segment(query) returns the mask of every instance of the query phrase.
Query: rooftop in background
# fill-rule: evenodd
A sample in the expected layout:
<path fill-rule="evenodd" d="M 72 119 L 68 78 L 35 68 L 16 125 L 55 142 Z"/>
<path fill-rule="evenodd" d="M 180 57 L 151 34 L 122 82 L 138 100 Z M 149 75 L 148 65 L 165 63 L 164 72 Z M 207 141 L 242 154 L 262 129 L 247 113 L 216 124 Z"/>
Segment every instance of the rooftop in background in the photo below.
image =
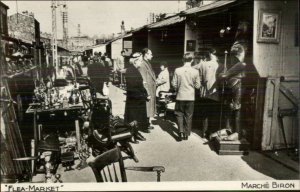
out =
<path fill-rule="evenodd" d="M 200 6 L 194 7 L 190 9 L 184 10 L 186 11 L 181 11 L 180 14 L 182 16 L 194 14 L 196 14 L 200 12 L 209 14 L 210 11 L 215 10 L 219 8 L 222 8 L 227 5 L 232 5 L 230 4 L 237 3 L 235 4 L 242 2 L 242 3 L 246 1 L 247 0 L 238 0 L 240 1 L 234 0 L 220 0 L 218 1 L 212 2 L 212 3 Z"/>
<path fill-rule="evenodd" d="M 179 10 L 184 10 L 186 1 L 161 1 L 158 3 L 155 1 L 88 1 L 84 3 L 77 1 L 67 1 L 68 5 L 69 36 L 77 36 L 77 25 L 81 24 L 81 32 L 91 37 L 95 35 L 117 33 L 120 31 L 120 22 L 124 21 L 126 25 L 126 29 L 136 28 L 145 24 L 146 24 L 149 12 L 160 13 L 175 13 Z M 19 11 L 20 10 L 28 10 L 35 13 L 35 17 L 41 24 L 41 31 L 46 32 L 52 32 L 51 11 L 51 1 L 39 1 L 38 5 L 35 1 L 17 1 Z M 16 12 L 16 1 L 9 0 L 1 1 L 10 7 L 9 14 Z M 62 26 L 58 24 L 58 38 L 62 38 Z M 59 12 L 58 13 L 58 23 L 61 23 Z M 80 11 L 82 10 L 89 10 L 87 11 Z"/>
<path fill-rule="evenodd" d="M 163 27 L 176 24 L 184 21 L 185 19 L 185 17 L 180 17 L 178 14 L 176 15 L 163 20 L 149 25 L 148 28 L 150 28 L 150 29 Z"/>
<path fill-rule="evenodd" d="M 0 7 L 5 7 L 3 8 L 9 9 L 9 7 L 7 5 L 0 1 Z"/>

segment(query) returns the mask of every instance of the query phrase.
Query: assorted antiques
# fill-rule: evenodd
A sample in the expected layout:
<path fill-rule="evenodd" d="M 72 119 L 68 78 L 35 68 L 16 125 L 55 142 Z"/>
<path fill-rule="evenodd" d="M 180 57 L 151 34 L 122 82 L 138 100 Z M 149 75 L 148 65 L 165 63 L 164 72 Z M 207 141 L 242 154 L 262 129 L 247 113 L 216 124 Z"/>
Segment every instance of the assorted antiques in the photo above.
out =
<path fill-rule="evenodd" d="M 39 157 L 37 161 L 37 166 L 41 172 L 46 173 L 45 178 L 45 182 L 53 182 L 53 176 L 56 172 L 57 168 L 60 163 L 65 167 L 65 171 L 75 170 L 72 167 L 77 159 L 81 161 L 77 164 L 76 169 L 82 169 L 87 167 L 86 159 L 91 155 L 97 156 L 108 150 L 112 149 L 117 145 L 135 161 L 138 162 L 130 143 L 135 126 L 135 123 L 128 125 L 124 123 L 124 120 L 117 116 L 113 116 L 111 111 L 112 107 L 111 101 L 107 98 L 98 98 L 89 85 L 81 84 L 74 82 L 61 82 L 63 79 L 57 79 L 53 83 L 50 77 L 45 80 L 36 81 L 33 101 L 26 113 L 33 113 L 35 117 L 35 125 L 39 125 L 37 131 L 40 138 L 36 138 Z M 68 127 L 74 127 L 74 124 L 70 124 L 71 120 L 75 120 L 75 129 Z M 57 181 L 60 182 L 60 178 L 56 177 Z"/>

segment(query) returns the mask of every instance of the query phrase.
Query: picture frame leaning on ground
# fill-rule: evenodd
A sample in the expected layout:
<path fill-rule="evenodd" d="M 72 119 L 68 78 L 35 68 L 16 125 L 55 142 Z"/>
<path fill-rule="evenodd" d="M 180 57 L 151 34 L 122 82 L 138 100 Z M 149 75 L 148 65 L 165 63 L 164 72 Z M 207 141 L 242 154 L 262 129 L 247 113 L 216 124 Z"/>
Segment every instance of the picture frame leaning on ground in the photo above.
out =
<path fill-rule="evenodd" d="M 280 39 L 281 19 L 281 11 L 279 10 L 269 10 L 261 9 L 259 10 L 258 19 L 258 25 L 257 42 L 262 43 L 279 43 Z"/>

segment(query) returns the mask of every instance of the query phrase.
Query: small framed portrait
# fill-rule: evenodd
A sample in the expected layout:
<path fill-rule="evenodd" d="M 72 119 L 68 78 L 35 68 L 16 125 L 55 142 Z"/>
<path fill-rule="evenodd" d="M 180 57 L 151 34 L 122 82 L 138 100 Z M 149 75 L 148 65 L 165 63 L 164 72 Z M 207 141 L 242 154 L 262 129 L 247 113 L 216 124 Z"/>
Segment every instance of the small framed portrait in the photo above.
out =
<path fill-rule="evenodd" d="M 277 10 L 265 10 L 261 9 L 260 11 L 259 9 L 258 27 L 258 31 L 257 42 L 272 43 L 279 43 L 280 38 L 281 18 L 281 11 Z"/>
<path fill-rule="evenodd" d="M 187 40 L 186 51 L 190 52 L 194 52 L 196 49 L 196 40 Z"/>

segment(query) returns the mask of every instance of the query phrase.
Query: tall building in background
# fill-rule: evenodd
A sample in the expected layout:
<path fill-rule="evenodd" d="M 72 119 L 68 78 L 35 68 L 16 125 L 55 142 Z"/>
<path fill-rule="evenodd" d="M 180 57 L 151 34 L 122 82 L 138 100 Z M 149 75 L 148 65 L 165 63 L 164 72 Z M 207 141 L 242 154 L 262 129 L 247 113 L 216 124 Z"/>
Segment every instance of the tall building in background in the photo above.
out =
<path fill-rule="evenodd" d="M 75 37 L 70 37 L 68 41 L 68 48 L 70 51 L 74 51 L 81 52 L 83 51 L 88 47 L 95 45 L 95 40 L 87 36 L 79 36 Z"/>
<path fill-rule="evenodd" d="M 39 45 L 40 37 L 40 25 L 38 21 L 34 18 L 34 14 L 30 12 L 26 11 L 21 12 L 23 13 L 17 13 L 12 15 L 8 17 L 8 32 L 9 36 L 17 39 L 21 39 L 23 41 L 28 43 L 32 43 L 34 42 Z"/>
<path fill-rule="evenodd" d="M 5 3 L 0 2 L 0 34 L 4 36 L 8 36 L 8 31 L 7 16 L 7 10 L 10 8 L 4 4 Z"/>

